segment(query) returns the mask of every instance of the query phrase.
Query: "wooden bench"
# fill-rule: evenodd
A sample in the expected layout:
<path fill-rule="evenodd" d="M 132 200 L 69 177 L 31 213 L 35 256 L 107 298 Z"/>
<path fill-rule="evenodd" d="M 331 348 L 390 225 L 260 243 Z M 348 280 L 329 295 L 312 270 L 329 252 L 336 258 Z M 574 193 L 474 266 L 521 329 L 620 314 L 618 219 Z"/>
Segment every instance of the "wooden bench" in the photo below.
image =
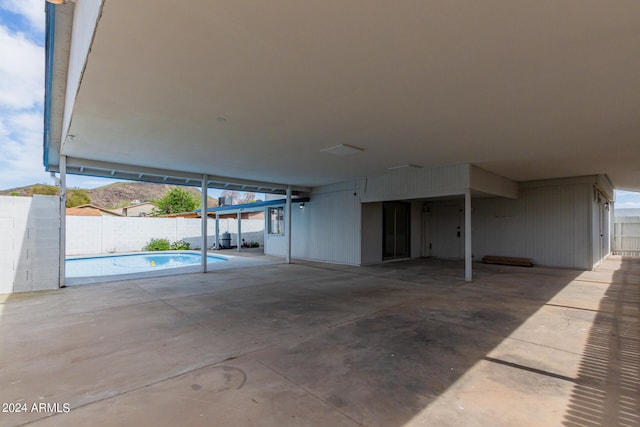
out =
<path fill-rule="evenodd" d="M 530 259 L 524 258 L 509 257 L 495 256 L 485 256 L 483 259 L 483 263 L 490 264 L 509 265 L 513 266 L 532 267 L 534 263 Z"/>

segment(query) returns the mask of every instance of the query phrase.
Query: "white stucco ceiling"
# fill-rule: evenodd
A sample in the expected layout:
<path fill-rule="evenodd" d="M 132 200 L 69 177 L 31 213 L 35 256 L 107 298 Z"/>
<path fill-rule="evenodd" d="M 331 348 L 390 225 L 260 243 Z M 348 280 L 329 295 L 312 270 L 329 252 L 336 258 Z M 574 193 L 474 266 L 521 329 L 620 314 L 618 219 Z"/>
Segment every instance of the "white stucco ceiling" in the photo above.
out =
<path fill-rule="evenodd" d="M 589 174 L 607 173 L 617 188 L 640 189 L 640 3 L 636 1 L 569 0 L 557 1 L 456 0 L 440 1 L 231 1 L 105 0 L 75 105 L 69 134 L 76 136 L 64 144 L 64 153 L 74 157 L 271 182 L 311 186 L 387 172 L 389 167 L 406 164 L 433 166 L 469 162 L 517 181 Z M 351 156 L 333 156 L 320 150 L 344 143 L 366 149 Z"/>

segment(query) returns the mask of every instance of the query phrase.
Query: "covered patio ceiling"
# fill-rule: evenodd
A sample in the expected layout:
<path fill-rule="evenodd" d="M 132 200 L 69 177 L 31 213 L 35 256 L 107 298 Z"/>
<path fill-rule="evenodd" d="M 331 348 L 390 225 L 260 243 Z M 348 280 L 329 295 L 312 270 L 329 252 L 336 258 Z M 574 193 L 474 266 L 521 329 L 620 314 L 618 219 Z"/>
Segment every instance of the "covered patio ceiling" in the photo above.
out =
<path fill-rule="evenodd" d="M 206 173 L 216 176 L 212 185 L 254 185 L 281 191 L 288 184 L 306 188 L 371 175 L 387 174 L 390 168 L 408 164 L 429 167 L 469 162 L 516 181 L 606 173 L 617 188 L 640 191 L 640 1 L 577 0 L 528 2 L 455 0 L 443 2 L 427 1 L 365 2 L 348 0 L 312 2 L 276 0 L 270 2 L 193 0 L 185 4 L 165 0 L 103 1 L 75 98 L 64 103 L 64 85 L 52 85 L 51 138 L 45 147 L 49 170 L 57 170 L 59 153 L 69 156 L 70 172 L 148 180 L 153 174 L 139 176 L 140 167 L 159 172 L 157 180 L 186 180 Z M 56 42 L 62 46 L 72 33 L 70 15 L 81 3 L 56 6 Z M 352 155 L 338 156 L 321 151 L 344 143 L 364 150 Z M 69 59 L 58 54 L 51 67 L 63 82 Z M 63 125 L 65 109 L 70 122 L 68 132 Z"/>

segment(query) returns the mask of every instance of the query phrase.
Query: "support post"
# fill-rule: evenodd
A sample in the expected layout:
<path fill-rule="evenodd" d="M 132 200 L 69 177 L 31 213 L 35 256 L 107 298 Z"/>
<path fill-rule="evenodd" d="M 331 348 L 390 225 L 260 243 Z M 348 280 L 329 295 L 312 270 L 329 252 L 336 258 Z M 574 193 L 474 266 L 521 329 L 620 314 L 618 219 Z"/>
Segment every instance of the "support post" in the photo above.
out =
<path fill-rule="evenodd" d="M 220 249 L 219 242 L 219 214 L 220 213 L 216 212 L 215 232 L 215 244 L 216 250 L 219 250 Z"/>
<path fill-rule="evenodd" d="M 60 188 L 59 206 L 60 214 L 59 243 L 59 287 L 62 288 L 66 286 L 66 217 L 66 195 L 67 191 L 66 184 L 66 161 L 67 159 L 65 155 L 60 155 L 59 165 L 60 171 L 60 178 L 59 182 Z"/>
<path fill-rule="evenodd" d="M 207 234 L 208 232 L 207 227 L 208 213 L 207 209 L 208 195 L 208 177 L 205 173 L 202 178 L 202 192 L 201 215 L 201 234 L 202 238 L 201 259 L 201 272 L 206 274 L 207 270 Z"/>
<path fill-rule="evenodd" d="M 465 192 L 465 261 L 465 281 L 472 281 L 472 235 L 471 212 L 471 193 L 469 188 Z"/>
<path fill-rule="evenodd" d="M 292 233 L 291 226 L 292 223 L 291 218 L 292 211 L 291 206 L 291 186 L 287 186 L 286 195 L 286 226 L 285 230 L 286 234 L 286 263 L 289 264 L 291 263 L 291 237 Z"/>
<path fill-rule="evenodd" d="M 609 204 L 609 255 L 614 255 L 615 253 L 615 201 L 610 201 Z"/>
<path fill-rule="evenodd" d="M 241 252 L 241 244 L 242 240 L 241 235 L 241 214 L 240 209 L 237 214 L 237 252 Z"/>

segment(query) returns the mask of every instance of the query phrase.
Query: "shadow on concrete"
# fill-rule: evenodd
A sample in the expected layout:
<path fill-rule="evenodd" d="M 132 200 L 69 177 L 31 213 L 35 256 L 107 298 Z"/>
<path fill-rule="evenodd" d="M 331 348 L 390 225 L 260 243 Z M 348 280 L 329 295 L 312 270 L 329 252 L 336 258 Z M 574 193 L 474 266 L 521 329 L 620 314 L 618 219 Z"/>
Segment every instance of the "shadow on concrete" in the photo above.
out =
<path fill-rule="evenodd" d="M 0 384 L 0 401 L 43 401 L 69 403 L 73 411 L 59 414 L 15 414 L 0 419 L 0 425 L 15 425 L 35 421 L 50 425 L 86 425 L 99 420 L 105 424 L 154 425 L 189 418 L 192 425 L 269 425 L 465 426 L 556 425 L 625 426 L 638 425 L 638 293 L 640 266 L 637 260 L 623 260 L 610 271 L 612 281 L 597 272 L 475 265 L 476 281 L 462 282 L 462 263 L 422 259 L 365 267 L 352 267 L 302 262 L 220 271 L 212 274 L 169 277 L 69 288 L 44 295 L 13 297 L 5 301 L 0 324 Z M 243 387 L 227 387 L 227 383 L 241 383 Z"/>
<path fill-rule="evenodd" d="M 562 332 L 571 334 L 589 321 L 581 312 L 563 307 L 547 307 L 547 303 L 582 273 L 576 270 L 524 269 L 478 265 L 474 266 L 477 280 L 469 285 L 461 281 L 462 263 L 434 260 L 413 260 L 367 267 L 351 268 L 324 266 L 319 268 L 356 272 L 361 278 L 348 284 L 327 282 L 301 283 L 301 287 L 317 290 L 334 308 L 346 303 L 356 309 L 382 297 L 391 304 L 383 309 L 337 325 L 328 325 L 326 333 L 288 347 L 279 346 L 255 355 L 263 364 L 324 401 L 358 424 L 386 426 L 421 425 L 469 425 L 472 419 L 480 425 L 511 425 L 515 422 L 531 423 L 539 411 L 532 405 L 515 404 L 532 399 L 538 404 L 559 389 L 569 394 L 573 383 L 560 364 L 548 359 L 570 352 L 574 348 L 553 343 L 557 336 L 538 336 L 541 326 L 554 335 L 553 323 L 575 324 Z M 474 402 L 464 400 L 474 393 L 487 404 L 473 409 Z M 500 353 L 491 354 L 510 337 L 514 338 Z M 476 381 L 464 378 L 473 368 Z M 433 405 L 447 393 L 453 394 L 438 405 Z M 499 418 L 495 413 L 502 405 L 511 406 L 503 409 Z M 565 402 L 560 402 L 556 412 L 563 412 Z M 543 310 L 543 319 L 533 316 Z M 460 414 L 458 405 L 467 409 Z M 501 417 L 507 421 L 502 424 L 497 421 Z"/>
<path fill-rule="evenodd" d="M 640 258 L 622 258 L 620 269 L 613 273 L 613 282 L 608 288 L 599 308 L 598 313 L 590 329 L 573 392 L 563 425 L 572 427 L 577 426 L 619 426 L 628 427 L 640 425 L 640 332 L 638 318 L 640 314 Z"/>

